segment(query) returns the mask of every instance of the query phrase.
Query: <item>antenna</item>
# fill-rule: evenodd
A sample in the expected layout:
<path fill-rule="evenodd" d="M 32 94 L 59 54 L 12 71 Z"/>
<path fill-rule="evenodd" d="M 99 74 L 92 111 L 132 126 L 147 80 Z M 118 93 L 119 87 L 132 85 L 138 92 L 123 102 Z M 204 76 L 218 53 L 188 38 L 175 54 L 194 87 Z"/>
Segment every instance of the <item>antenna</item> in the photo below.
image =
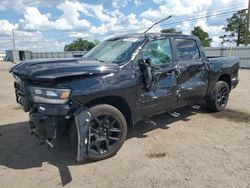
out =
<path fill-rule="evenodd" d="M 154 26 L 162 22 L 171 18 L 173 16 L 171 15 L 161 20 L 156 22 L 149 27 L 146 31 L 143 32 L 146 33 Z"/>

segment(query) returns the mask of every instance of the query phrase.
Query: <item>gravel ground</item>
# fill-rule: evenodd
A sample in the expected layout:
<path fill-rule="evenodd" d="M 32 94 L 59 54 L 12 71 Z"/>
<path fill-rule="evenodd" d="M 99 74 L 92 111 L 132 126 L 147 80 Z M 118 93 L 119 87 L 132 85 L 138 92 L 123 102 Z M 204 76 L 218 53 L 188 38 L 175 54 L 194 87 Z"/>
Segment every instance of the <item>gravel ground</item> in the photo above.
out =
<path fill-rule="evenodd" d="M 205 109 L 195 110 L 187 107 L 176 111 L 183 114 L 177 119 L 164 114 L 158 115 L 152 118 L 158 125 L 155 127 L 141 123 L 134 128 L 129 130 L 128 138 L 117 155 L 109 159 L 92 163 L 76 164 L 68 143 L 64 142 L 51 152 L 45 145 L 40 146 L 38 141 L 35 137 L 31 136 L 27 121 L 29 117 L 16 105 L 13 88 L 13 80 L 7 69 L 12 65 L 0 62 L 0 178 L 0 187 L 59 187 L 63 186 L 68 187 L 169 187 L 235 187 L 250 188 L 250 74 L 250 70 L 240 70 L 240 85 L 231 92 L 230 99 L 227 108 L 221 113 L 209 113 Z"/>

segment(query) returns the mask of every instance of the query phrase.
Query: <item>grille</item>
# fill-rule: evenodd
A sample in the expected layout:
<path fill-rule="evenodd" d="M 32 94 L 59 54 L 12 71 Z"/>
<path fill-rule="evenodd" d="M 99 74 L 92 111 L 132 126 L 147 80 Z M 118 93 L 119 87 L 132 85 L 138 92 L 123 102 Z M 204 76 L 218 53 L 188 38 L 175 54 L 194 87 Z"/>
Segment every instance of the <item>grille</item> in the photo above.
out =
<path fill-rule="evenodd" d="M 19 81 L 17 83 L 16 81 L 14 86 L 15 86 L 16 99 L 17 103 L 18 103 L 24 108 L 22 109 L 26 112 L 29 111 L 30 107 L 30 105 L 28 101 L 26 96 L 24 95 L 26 95 L 25 88 L 26 87 L 24 83 L 25 82 Z"/>
<path fill-rule="evenodd" d="M 24 83 L 22 82 L 15 82 L 16 98 L 17 103 L 22 104 L 20 105 L 24 107 L 23 108 L 27 105 L 24 104 L 26 104 L 25 97 L 25 92 Z"/>
<path fill-rule="evenodd" d="M 16 83 L 16 93 L 19 97 L 19 95 L 23 97 L 25 96 L 24 83 L 22 82 L 18 83 Z"/>

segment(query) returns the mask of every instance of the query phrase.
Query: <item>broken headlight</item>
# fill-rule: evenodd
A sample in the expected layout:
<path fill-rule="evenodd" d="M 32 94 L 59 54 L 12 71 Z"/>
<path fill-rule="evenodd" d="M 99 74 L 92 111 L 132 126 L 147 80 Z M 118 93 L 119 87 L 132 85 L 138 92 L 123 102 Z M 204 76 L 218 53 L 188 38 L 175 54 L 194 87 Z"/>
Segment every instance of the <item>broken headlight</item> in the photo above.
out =
<path fill-rule="evenodd" d="M 31 87 L 30 89 L 33 101 L 33 102 L 40 103 L 57 104 L 63 104 L 67 102 L 69 98 L 71 90 L 69 89 L 59 89 L 45 88 L 35 87 Z"/>

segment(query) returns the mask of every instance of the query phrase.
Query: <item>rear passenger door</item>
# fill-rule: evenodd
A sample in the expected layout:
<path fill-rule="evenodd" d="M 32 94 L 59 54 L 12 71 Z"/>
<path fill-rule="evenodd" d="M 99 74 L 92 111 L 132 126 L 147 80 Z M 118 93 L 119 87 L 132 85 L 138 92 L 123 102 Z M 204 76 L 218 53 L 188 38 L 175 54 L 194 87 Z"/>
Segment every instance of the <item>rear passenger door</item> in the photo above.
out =
<path fill-rule="evenodd" d="M 178 81 L 177 79 L 178 89 L 179 103 L 187 103 L 191 101 L 196 101 L 201 99 L 205 96 L 208 85 L 208 81 L 209 71 L 208 66 L 205 59 L 203 58 L 201 54 L 196 40 L 187 38 L 175 38 L 176 59 L 179 72 Z"/>

